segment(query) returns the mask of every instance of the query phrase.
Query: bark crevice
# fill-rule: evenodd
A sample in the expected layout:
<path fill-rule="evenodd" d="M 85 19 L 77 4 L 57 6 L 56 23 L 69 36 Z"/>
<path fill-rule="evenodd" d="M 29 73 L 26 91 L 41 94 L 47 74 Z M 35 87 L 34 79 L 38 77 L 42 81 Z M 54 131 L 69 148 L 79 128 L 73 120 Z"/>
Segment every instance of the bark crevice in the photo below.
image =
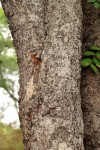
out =
<path fill-rule="evenodd" d="M 100 83 L 100 73 L 97 75 L 90 69 L 89 68 L 85 69 L 83 67 L 82 72 L 81 88 L 82 100 L 82 105 L 84 124 L 85 131 L 84 136 L 84 140 L 85 150 L 99 150 L 100 148 L 100 87 L 99 89 Z M 89 49 L 92 45 L 96 45 L 100 47 L 100 10 L 95 9 L 92 4 L 86 2 L 88 1 L 84 0 L 82 1 L 83 11 L 83 44 L 82 51 L 89 50 Z"/>

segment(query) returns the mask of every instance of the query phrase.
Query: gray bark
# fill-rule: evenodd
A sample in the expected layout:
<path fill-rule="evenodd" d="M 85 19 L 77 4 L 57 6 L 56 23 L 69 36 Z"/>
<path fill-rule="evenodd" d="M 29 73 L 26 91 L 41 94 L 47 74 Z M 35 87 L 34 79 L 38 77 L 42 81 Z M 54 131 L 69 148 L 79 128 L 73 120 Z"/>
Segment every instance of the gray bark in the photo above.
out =
<path fill-rule="evenodd" d="M 8 19 L 10 28 L 12 33 L 17 54 L 19 67 L 20 71 L 20 85 L 19 98 L 20 96 L 19 108 L 20 112 L 19 113 L 24 142 L 25 148 L 27 150 L 84 150 L 83 141 L 83 124 L 81 108 L 80 81 L 80 76 L 81 40 L 82 16 L 81 4 L 81 0 L 55 0 L 57 1 L 49 0 L 36 0 L 32 1 L 26 0 L 15 1 L 15 0 L 10 1 L 2 0 L 3 7 L 6 15 Z M 41 52 L 41 61 L 39 56 Z"/>
<path fill-rule="evenodd" d="M 100 87 L 99 89 L 100 83 L 100 73 L 97 75 L 95 75 L 95 73 L 88 69 L 84 69 L 82 72 L 82 80 L 81 84 L 82 98 L 82 105 L 84 120 L 85 131 L 84 141 L 85 149 L 88 150 L 100 150 Z M 92 5 L 86 3 L 86 1 L 83 1 L 83 15 L 84 13 L 83 22 L 83 50 L 87 50 L 90 46 L 95 45 L 96 45 L 100 46 L 100 10 L 96 10 Z"/>

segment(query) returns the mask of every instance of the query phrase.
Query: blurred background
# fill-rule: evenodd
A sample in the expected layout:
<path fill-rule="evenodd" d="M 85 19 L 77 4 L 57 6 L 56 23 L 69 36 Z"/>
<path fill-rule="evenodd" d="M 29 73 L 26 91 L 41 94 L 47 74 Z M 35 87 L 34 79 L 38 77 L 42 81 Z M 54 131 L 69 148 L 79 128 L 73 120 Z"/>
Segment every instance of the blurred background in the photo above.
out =
<path fill-rule="evenodd" d="M 1 4 L 0 5 L 0 150 L 23 150 L 22 136 L 19 126 L 20 128 L 20 125 L 18 115 L 18 91 L 19 87 L 18 80 L 18 68 L 15 50 L 13 46 L 13 43 L 10 31 L 9 30 L 7 20 L 4 14 Z"/>

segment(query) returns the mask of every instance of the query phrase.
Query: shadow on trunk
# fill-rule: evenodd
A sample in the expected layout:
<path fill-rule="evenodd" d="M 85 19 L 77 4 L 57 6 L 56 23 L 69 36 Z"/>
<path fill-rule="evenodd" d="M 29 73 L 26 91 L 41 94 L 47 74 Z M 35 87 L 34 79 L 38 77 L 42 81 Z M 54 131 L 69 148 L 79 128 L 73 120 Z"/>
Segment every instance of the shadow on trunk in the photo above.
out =
<path fill-rule="evenodd" d="M 97 75 L 91 70 L 87 68 L 82 70 L 82 80 L 81 84 L 82 98 L 82 105 L 83 115 L 85 127 L 84 140 L 85 150 L 99 150 L 100 148 L 100 87 L 99 89 L 100 83 L 100 74 Z M 95 45 L 100 46 L 100 10 L 95 9 L 92 4 L 86 2 L 88 1 L 84 0 L 82 1 L 83 13 L 83 44 L 82 51 L 88 50 L 89 47 L 93 45 Z"/>

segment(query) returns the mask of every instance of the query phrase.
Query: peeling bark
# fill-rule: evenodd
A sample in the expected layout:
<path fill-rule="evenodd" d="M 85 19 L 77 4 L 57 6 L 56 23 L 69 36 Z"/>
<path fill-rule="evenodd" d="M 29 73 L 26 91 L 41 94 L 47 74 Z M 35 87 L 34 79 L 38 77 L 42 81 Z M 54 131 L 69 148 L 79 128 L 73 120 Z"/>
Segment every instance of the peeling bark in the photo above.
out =
<path fill-rule="evenodd" d="M 95 74 L 95 73 L 88 69 L 83 69 L 82 74 L 81 90 L 82 92 L 82 106 L 84 119 L 85 133 L 84 141 L 85 149 L 88 150 L 100 150 L 100 87 L 99 89 L 100 83 L 100 74 L 96 75 Z M 96 45 L 100 46 L 100 10 L 97 10 L 90 5 L 92 4 L 87 4 L 86 1 L 83 1 L 83 50 L 87 50 L 90 46 L 95 45 Z"/>
<path fill-rule="evenodd" d="M 80 0 L 71 0 L 66 2 L 66 0 L 59 0 L 55 1 L 51 0 L 33 0 L 35 1 L 25 0 L 16 1 L 14 0 L 10 1 L 2 0 L 4 10 L 9 22 L 10 29 L 12 33 L 17 54 L 20 72 L 20 88 L 19 95 L 20 99 L 19 106 L 20 111 L 19 113 L 22 131 L 24 140 L 25 150 L 84 150 L 83 141 L 83 124 L 81 108 L 80 81 L 80 76 L 81 40 L 82 17 L 81 2 Z"/>

